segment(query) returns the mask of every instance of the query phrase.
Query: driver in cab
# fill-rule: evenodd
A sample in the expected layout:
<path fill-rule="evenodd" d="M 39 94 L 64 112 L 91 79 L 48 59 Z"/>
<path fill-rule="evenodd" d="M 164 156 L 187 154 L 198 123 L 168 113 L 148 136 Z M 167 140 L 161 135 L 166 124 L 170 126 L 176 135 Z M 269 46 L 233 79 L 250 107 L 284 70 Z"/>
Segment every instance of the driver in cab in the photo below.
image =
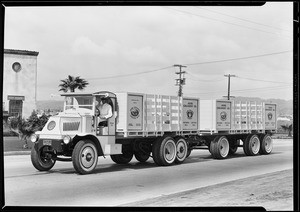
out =
<path fill-rule="evenodd" d="M 101 127 L 107 127 L 107 119 L 111 117 L 112 117 L 112 106 L 108 103 L 108 99 L 107 98 L 103 98 L 100 100 L 100 104 L 96 106 L 96 114 L 98 117 L 98 126 Z"/>

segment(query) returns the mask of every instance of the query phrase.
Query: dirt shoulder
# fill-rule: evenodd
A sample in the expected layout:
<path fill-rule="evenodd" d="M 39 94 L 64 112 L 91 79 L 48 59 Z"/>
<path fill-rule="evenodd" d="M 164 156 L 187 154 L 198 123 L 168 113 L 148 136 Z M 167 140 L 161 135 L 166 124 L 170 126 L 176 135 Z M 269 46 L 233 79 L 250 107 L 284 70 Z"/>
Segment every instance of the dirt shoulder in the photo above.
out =
<path fill-rule="evenodd" d="M 176 206 L 187 207 L 229 206 L 261 206 L 268 210 L 277 210 L 293 211 L 293 169 L 287 170 L 238 180 L 187 191 L 165 196 L 165 195 L 155 198 L 145 200 L 124 205 L 125 206 L 149 206 L 162 207 L 167 206 L 172 207 Z"/>

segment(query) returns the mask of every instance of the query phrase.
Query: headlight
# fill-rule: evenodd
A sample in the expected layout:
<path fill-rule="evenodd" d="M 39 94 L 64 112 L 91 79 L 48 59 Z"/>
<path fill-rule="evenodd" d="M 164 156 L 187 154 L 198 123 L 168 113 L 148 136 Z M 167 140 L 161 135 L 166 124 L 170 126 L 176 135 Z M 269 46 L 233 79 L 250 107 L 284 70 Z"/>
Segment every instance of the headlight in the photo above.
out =
<path fill-rule="evenodd" d="M 56 122 L 54 121 L 50 121 L 47 126 L 47 129 L 50 131 L 54 129 L 56 125 Z"/>
<path fill-rule="evenodd" d="M 71 137 L 67 135 L 63 137 L 63 141 L 66 145 L 67 144 L 71 141 Z"/>
<path fill-rule="evenodd" d="M 38 139 L 38 135 L 34 134 L 32 134 L 30 138 L 31 142 L 33 142 L 33 143 L 37 141 Z"/>

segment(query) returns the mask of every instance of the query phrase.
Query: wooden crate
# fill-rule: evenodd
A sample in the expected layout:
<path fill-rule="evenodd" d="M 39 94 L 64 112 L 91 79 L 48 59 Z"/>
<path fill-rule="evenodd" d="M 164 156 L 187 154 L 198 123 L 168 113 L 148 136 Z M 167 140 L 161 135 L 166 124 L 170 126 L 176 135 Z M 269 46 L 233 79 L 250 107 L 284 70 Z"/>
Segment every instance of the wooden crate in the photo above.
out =
<path fill-rule="evenodd" d="M 118 101 L 118 108 L 117 132 L 118 134 L 123 133 L 124 137 L 131 136 L 159 136 L 166 132 L 175 132 L 179 133 L 187 130 L 189 131 L 193 130 L 197 131 L 198 127 L 198 99 L 192 98 L 183 98 L 175 96 L 148 94 L 130 93 L 116 93 Z"/>

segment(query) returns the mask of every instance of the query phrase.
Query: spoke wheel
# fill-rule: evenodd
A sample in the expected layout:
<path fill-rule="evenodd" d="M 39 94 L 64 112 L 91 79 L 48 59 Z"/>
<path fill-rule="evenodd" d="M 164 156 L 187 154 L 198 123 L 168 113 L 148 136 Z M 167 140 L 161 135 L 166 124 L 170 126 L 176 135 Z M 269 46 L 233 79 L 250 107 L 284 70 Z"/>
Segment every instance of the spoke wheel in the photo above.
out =
<path fill-rule="evenodd" d="M 175 161 L 177 153 L 176 149 L 176 145 L 174 139 L 171 137 L 163 137 L 158 139 L 154 142 L 154 143 L 152 152 L 154 161 L 157 165 L 167 166 L 173 164 L 174 160 Z"/>
<path fill-rule="evenodd" d="M 183 162 L 186 158 L 187 157 L 188 149 L 187 143 L 184 138 L 177 138 L 175 141 L 176 145 L 176 149 L 177 153 L 176 156 L 175 163 L 179 163 L 178 164 Z"/>
<path fill-rule="evenodd" d="M 72 154 L 72 159 L 73 165 L 76 171 L 80 174 L 88 174 L 92 172 L 95 168 L 97 164 L 98 160 L 98 155 L 97 150 L 93 142 L 88 140 L 84 141 L 83 139 L 76 144 Z"/>
<path fill-rule="evenodd" d="M 211 140 L 210 149 L 211 153 L 213 158 L 218 159 L 224 159 L 228 156 L 229 152 L 229 143 L 226 137 L 227 136 L 217 136 L 212 142 Z"/>
<path fill-rule="evenodd" d="M 258 155 L 258 154 L 260 150 L 260 141 L 257 135 L 249 134 L 251 135 L 248 135 L 243 144 L 243 148 L 244 152 L 247 156 L 253 156 Z"/>
<path fill-rule="evenodd" d="M 272 152 L 273 148 L 273 141 L 270 135 L 264 134 L 260 136 L 260 140 L 261 144 L 260 149 L 260 154 L 270 154 Z"/>
<path fill-rule="evenodd" d="M 45 152 L 51 150 L 51 147 L 47 146 L 44 146 L 38 150 L 37 149 L 35 146 L 33 146 L 31 152 L 31 161 L 33 165 L 37 170 L 42 171 L 47 171 L 51 169 L 55 164 L 56 160 L 54 158 L 53 160 L 52 154 Z"/>

